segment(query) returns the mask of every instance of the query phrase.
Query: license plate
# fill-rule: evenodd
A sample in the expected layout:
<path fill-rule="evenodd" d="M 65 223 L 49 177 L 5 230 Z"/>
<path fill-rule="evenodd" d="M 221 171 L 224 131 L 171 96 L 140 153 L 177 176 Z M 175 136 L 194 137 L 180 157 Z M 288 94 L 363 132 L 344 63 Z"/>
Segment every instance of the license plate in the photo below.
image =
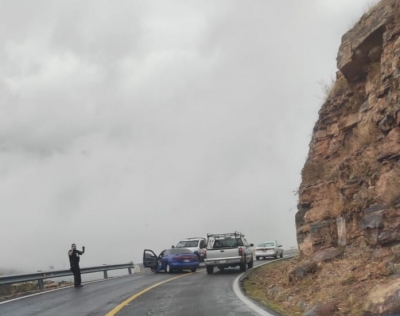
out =
<path fill-rule="evenodd" d="M 220 260 L 219 263 L 226 263 L 226 260 Z"/>
<path fill-rule="evenodd" d="M 187 259 L 185 259 L 184 262 L 189 262 L 189 260 Z"/>

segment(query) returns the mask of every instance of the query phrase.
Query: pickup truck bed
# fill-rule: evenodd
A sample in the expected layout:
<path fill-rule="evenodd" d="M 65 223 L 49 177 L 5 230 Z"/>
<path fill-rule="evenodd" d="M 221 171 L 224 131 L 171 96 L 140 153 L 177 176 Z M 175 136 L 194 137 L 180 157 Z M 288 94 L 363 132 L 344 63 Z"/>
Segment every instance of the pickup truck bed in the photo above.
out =
<path fill-rule="evenodd" d="M 208 236 L 208 243 L 206 259 L 204 261 L 209 274 L 213 273 L 214 267 L 218 267 L 222 271 L 224 268 L 240 266 L 240 271 L 246 271 L 247 267 L 249 268 L 253 267 L 253 258 L 250 246 L 244 238 L 244 236 L 239 233 L 234 233 L 232 234 L 220 234 L 216 235 L 210 234 Z"/>

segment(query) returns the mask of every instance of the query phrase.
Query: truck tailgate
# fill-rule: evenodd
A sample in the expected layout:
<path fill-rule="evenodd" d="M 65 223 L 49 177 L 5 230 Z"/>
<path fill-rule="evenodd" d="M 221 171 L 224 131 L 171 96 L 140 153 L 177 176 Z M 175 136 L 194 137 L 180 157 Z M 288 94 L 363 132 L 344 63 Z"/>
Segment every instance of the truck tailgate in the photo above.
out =
<path fill-rule="evenodd" d="M 207 259 L 210 260 L 220 260 L 233 257 L 238 257 L 240 256 L 237 248 L 233 248 L 229 249 L 219 249 L 207 250 Z"/>

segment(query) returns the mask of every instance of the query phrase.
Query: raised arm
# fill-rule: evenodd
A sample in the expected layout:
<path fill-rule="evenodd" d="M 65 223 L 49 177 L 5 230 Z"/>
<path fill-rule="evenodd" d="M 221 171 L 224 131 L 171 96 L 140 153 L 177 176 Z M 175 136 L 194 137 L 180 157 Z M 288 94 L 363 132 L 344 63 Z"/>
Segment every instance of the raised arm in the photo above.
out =
<path fill-rule="evenodd" d="M 83 245 L 82 250 L 83 251 L 76 250 L 76 252 L 80 255 L 84 254 L 85 252 L 85 248 Z"/>

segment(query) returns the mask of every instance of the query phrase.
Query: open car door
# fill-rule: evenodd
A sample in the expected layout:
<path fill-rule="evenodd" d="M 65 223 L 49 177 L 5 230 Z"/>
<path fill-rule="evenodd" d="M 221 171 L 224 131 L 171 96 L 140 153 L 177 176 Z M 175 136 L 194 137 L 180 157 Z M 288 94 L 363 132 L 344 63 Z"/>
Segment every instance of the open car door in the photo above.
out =
<path fill-rule="evenodd" d="M 147 249 L 145 249 L 143 255 L 143 263 L 144 267 L 150 268 L 155 270 L 158 264 L 158 258 L 156 254 L 151 250 Z"/>

